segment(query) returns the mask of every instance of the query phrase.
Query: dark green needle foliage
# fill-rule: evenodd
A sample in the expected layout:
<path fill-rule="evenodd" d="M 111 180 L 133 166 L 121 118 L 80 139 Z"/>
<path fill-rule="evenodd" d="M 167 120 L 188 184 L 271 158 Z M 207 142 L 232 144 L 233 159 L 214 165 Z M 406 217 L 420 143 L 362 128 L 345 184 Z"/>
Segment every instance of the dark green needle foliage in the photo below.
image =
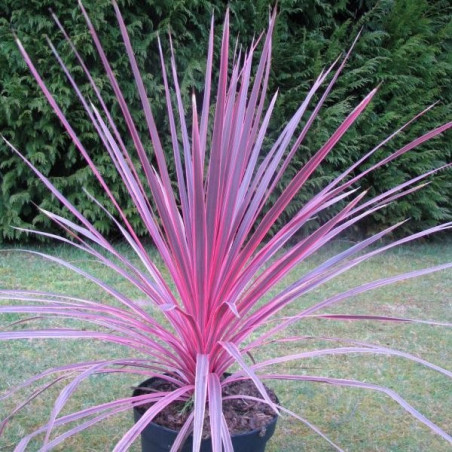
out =
<path fill-rule="evenodd" d="M 342 121 L 351 108 L 375 86 L 382 82 L 380 92 L 354 128 L 344 137 L 282 217 L 284 223 L 320 187 L 416 114 L 435 101 L 440 103 L 393 142 L 374 155 L 377 159 L 451 118 L 452 36 L 451 8 L 447 0 L 363 0 L 357 1 L 279 0 L 279 17 L 274 35 L 271 91 L 281 90 L 267 144 L 284 126 L 283 122 L 305 97 L 310 85 L 320 71 L 348 47 L 361 28 L 363 33 L 344 72 L 282 181 L 282 188 Z M 12 31 L 18 34 L 62 108 L 109 184 L 118 196 L 137 232 L 144 232 L 139 219 L 95 133 L 62 72 L 51 55 L 45 35 L 54 43 L 85 94 L 92 96 L 88 85 L 51 17 L 50 6 L 64 24 L 94 76 L 107 102 L 112 99 L 100 61 L 95 57 L 90 37 L 79 11 L 72 3 L 60 0 L 3 0 L 0 5 L 0 132 L 19 149 L 66 194 L 88 219 L 93 219 L 101 232 L 115 235 L 111 222 L 79 189 L 84 187 L 108 207 L 108 201 L 43 97 L 16 48 Z M 123 12 L 160 130 L 167 130 L 165 106 L 157 45 L 157 34 L 166 35 L 171 29 L 184 96 L 193 91 L 202 98 L 206 44 L 212 11 L 220 28 L 226 2 L 199 0 L 151 0 L 145 1 L 119 0 Z M 26 237 L 11 226 L 51 229 L 49 221 L 35 205 L 58 212 L 58 207 L 47 190 L 2 142 L 0 146 L 0 241 Z M 404 226 L 404 233 L 424 229 L 451 218 L 452 171 L 442 171 L 434 177 L 429 185 L 376 214 L 361 225 L 357 233 L 370 233 L 408 217 L 413 219 Z M 369 176 L 361 185 L 374 195 L 410 178 L 451 161 L 452 145 L 450 133 L 445 133 Z M 100 35 L 109 59 L 114 67 L 127 101 L 145 138 L 145 124 L 128 64 L 109 0 L 85 0 L 85 4 Z M 240 36 L 240 42 L 248 42 L 266 27 L 271 1 L 246 2 L 230 0 L 232 33 Z M 313 228 L 335 213 L 330 210 L 308 225 Z M 119 128 L 123 127 L 115 105 L 111 103 Z M 167 40 L 163 38 L 164 51 L 168 56 Z"/>

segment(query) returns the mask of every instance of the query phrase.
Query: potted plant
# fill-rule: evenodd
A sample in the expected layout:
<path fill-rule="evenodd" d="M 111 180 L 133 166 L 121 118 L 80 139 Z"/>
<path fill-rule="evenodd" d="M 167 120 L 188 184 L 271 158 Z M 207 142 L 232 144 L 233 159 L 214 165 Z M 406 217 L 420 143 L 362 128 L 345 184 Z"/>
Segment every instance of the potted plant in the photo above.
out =
<path fill-rule="evenodd" d="M 53 375 L 1 423 L 2 430 L 12 415 L 56 382 L 65 381 L 46 424 L 21 439 L 15 450 L 24 451 L 33 437 L 44 433 L 43 450 L 49 450 L 71 436 L 114 414 L 133 409 L 136 422 L 117 443 L 115 451 L 124 451 L 142 434 L 142 446 L 163 450 L 263 451 L 280 412 L 288 413 L 308 425 L 335 448 L 341 450 L 316 427 L 283 407 L 262 380 L 299 380 L 370 389 L 385 393 L 421 422 L 451 443 L 452 438 L 393 391 L 367 382 L 326 377 L 278 373 L 268 368 L 277 364 L 319 356 L 364 353 L 401 356 L 451 377 L 450 372 L 415 356 L 375 344 L 351 342 L 345 347 L 321 348 L 254 362 L 253 352 L 273 340 L 278 341 L 289 326 L 313 315 L 332 317 L 318 312 L 354 295 L 399 281 L 452 267 L 449 263 L 367 283 L 327 298 L 293 315 L 271 323 L 285 307 L 343 272 L 390 248 L 451 227 L 451 222 L 386 244 L 380 241 L 400 225 L 396 225 L 360 241 L 283 288 L 270 293 L 294 267 L 346 230 L 396 199 L 422 187 L 418 183 L 437 170 L 429 171 L 371 199 L 354 187 L 367 174 L 450 128 L 452 123 L 444 124 L 412 141 L 388 157 L 358 172 L 360 165 L 413 121 L 405 124 L 323 188 L 271 237 L 267 234 L 297 193 L 378 92 L 376 88 L 365 97 L 284 189 L 272 206 L 268 201 L 324 103 L 348 57 L 321 72 L 307 96 L 270 148 L 263 146 L 277 94 L 267 103 L 266 94 L 270 71 L 271 41 L 276 14 L 272 13 L 267 33 L 252 43 L 249 50 L 233 54 L 231 67 L 229 41 L 229 15 L 225 18 L 221 44 L 219 76 L 215 104 L 211 104 L 214 35 L 213 20 L 208 46 L 204 95 L 200 110 L 193 95 L 190 120 L 186 112 L 178 82 L 175 58 L 171 56 L 172 88 L 159 44 L 177 184 L 175 189 L 169 174 L 166 155 L 151 110 L 148 97 L 120 11 L 113 3 L 152 142 L 152 153 L 144 145 L 112 69 L 84 7 L 80 6 L 110 81 L 141 165 L 136 167 L 100 91 L 61 23 L 55 18 L 91 84 L 96 100 L 92 103 L 84 97 L 50 40 L 49 44 L 104 145 L 168 271 L 172 286 L 158 267 L 61 110 L 18 38 L 19 49 L 43 92 L 115 208 L 115 216 L 105 210 L 141 262 L 139 267 L 118 251 L 62 193 L 5 138 L 7 145 L 18 154 L 73 216 L 75 221 L 47 211 L 43 212 L 68 234 L 64 236 L 32 231 L 79 248 L 129 281 L 166 320 L 162 323 L 150 311 L 110 285 L 70 263 L 53 256 L 43 256 L 84 276 L 115 298 L 114 305 L 51 293 L 1 289 L 0 298 L 21 302 L 0 306 L 1 313 L 23 313 L 45 318 L 56 316 L 80 321 L 81 327 L 50 329 L 18 329 L 0 332 L 0 340 L 44 338 L 80 338 L 106 341 L 129 348 L 132 357 L 60 366 L 49 369 L 7 392 L 4 397 Z M 144 382 L 124 398 L 61 415 L 66 403 L 80 383 L 94 375 L 119 371 L 138 375 Z M 264 422 L 233 428 L 234 414 L 228 417 L 227 411 L 244 404 L 255 408 Z M 340 205 L 338 212 L 311 234 L 301 238 L 296 234 L 312 218 L 332 205 Z M 180 425 L 176 431 L 153 422 L 159 416 L 168 419 L 172 409 Z M 149 446 L 156 434 L 154 428 L 172 437 L 167 443 Z M 255 437 L 255 446 L 240 446 L 240 439 Z M 373 316 L 373 320 L 402 321 L 406 319 Z M 253 56 L 260 45 L 260 56 L 253 72 Z M 67 431 L 52 436 L 53 429 L 67 426 Z M 319 101 L 311 107 L 312 99 L 323 89 Z M 351 315 L 344 318 L 359 320 L 366 316 Z M 100 202 L 89 193 L 85 193 L 96 205 Z"/>

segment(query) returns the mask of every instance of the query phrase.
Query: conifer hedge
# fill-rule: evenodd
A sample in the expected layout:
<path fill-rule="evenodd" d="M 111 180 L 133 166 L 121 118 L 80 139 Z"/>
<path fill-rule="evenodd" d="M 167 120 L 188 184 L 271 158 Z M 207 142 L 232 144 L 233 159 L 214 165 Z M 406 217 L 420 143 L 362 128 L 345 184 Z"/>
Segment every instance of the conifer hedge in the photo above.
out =
<path fill-rule="evenodd" d="M 273 133 L 277 133 L 302 99 L 319 71 L 348 47 L 361 28 L 363 33 L 345 72 L 303 146 L 297 154 L 284 184 L 323 142 L 355 104 L 378 84 L 383 83 L 378 96 L 353 130 L 347 134 L 287 212 L 286 219 L 320 186 L 429 104 L 440 101 L 436 107 L 393 143 L 380 151 L 376 158 L 451 118 L 452 34 L 451 8 L 448 0 L 348 0 L 279 0 L 279 16 L 274 38 L 271 92 L 279 87 L 280 94 L 272 126 Z M 91 69 L 107 101 L 113 99 L 99 61 L 95 57 L 90 37 L 80 13 L 73 3 L 60 0 L 3 0 L 0 5 L 0 131 L 64 192 L 73 203 L 105 233 L 114 234 L 110 223 L 82 192 L 81 186 L 108 204 L 101 190 L 44 99 L 21 58 L 14 42 L 12 30 L 18 34 L 39 68 L 43 77 L 91 153 L 93 160 L 113 187 L 135 226 L 140 230 L 140 222 L 92 128 L 46 44 L 45 34 L 54 42 L 69 68 L 73 70 L 84 93 L 90 93 L 88 86 L 51 18 L 49 6 L 56 12 Z M 171 29 L 183 91 L 187 96 L 193 91 L 201 94 L 207 37 L 212 11 L 220 28 L 226 3 L 219 0 L 119 0 L 136 52 L 139 65 L 147 75 L 145 81 L 159 128 L 167 127 L 156 38 L 159 33 L 165 46 L 167 31 Z M 57 211 L 60 207 L 20 160 L 2 143 L 0 147 L 0 240 L 25 239 L 24 234 L 11 226 L 51 229 L 47 217 L 41 215 L 37 207 Z M 364 224 L 359 232 L 369 233 L 407 217 L 413 218 L 404 227 L 410 231 L 427 227 L 451 218 L 452 171 L 445 171 L 436 175 L 425 188 L 376 214 Z M 422 146 L 367 179 L 363 185 L 374 193 L 382 192 L 395 184 L 452 160 L 452 145 L 450 132 Z M 118 76 L 125 95 L 145 136 L 141 111 L 109 0 L 85 0 L 85 4 Z M 249 2 L 230 0 L 233 32 L 241 35 L 241 42 L 249 42 L 266 24 L 272 0 Z"/>

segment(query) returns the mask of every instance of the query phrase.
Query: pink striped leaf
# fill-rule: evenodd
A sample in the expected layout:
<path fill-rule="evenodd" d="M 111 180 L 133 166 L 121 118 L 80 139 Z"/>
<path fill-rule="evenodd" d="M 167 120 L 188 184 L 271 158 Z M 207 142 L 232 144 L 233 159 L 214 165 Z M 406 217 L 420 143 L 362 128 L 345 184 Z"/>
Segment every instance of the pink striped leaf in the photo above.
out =
<path fill-rule="evenodd" d="M 261 378 L 264 378 L 286 380 L 305 381 L 330 384 L 336 386 L 354 387 L 363 389 L 367 389 L 384 393 L 391 398 L 405 410 L 418 420 L 428 427 L 434 432 L 438 434 L 447 441 L 452 444 L 452 437 L 437 425 L 435 424 L 423 415 L 393 390 L 377 385 L 354 380 L 333 378 L 329 377 L 323 377 L 302 375 L 292 375 L 271 374 L 267 375 L 261 375 Z"/>
<path fill-rule="evenodd" d="M 10 419 L 11 419 L 22 409 L 30 403 L 37 397 L 44 392 L 49 388 L 59 382 L 70 377 L 64 374 L 64 376 L 60 376 L 54 379 L 49 383 L 43 385 L 36 389 L 31 395 L 27 396 L 26 400 L 20 404 L 3 419 L 0 423 L 0 435 L 1 437 L 6 426 Z"/>
<path fill-rule="evenodd" d="M 49 451 L 69 437 L 81 432 L 95 424 L 104 420 L 111 416 L 130 409 L 135 406 L 139 406 L 159 401 L 165 394 L 158 395 L 154 394 L 147 394 L 142 396 L 138 396 L 126 399 L 122 399 L 100 405 L 60 418 L 55 421 L 55 426 L 64 425 L 75 420 L 82 419 L 104 410 L 105 412 L 86 421 L 58 436 L 52 440 L 40 450 Z M 46 431 L 45 425 L 23 438 L 15 448 L 15 452 L 25 452 L 28 444 L 32 438 Z"/>
<path fill-rule="evenodd" d="M 234 359 L 253 382 L 254 383 L 266 402 L 272 407 L 276 414 L 278 414 L 278 411 L 274 402 L 270 398 L 264 386 L 255 373 L 252 367 L 247 365 L 242 356 L 239 350 L 235 344 L 231 343 L 221 343 L 222 346 Z"/>
<path fill-rule="evenodd" d="M 134 425 L 121 439 L 116 445 L 112 452 L 126 452 L 131 445 L 140 434 L 158 413 L 172 402 L 179 399 L 193 388 L 190 386 L 184 386 L 173 391 L 165 396 L 161 396 L 159 400 L 146 411 L 142 416 Z"/>
<path fill-rule="evenodd" d="M 315 318 L 319 318 L 333 320 L 374 320 L 386 322 L 416 323 L 423 324 L 439 326 L 452 327 L 452 323 L 448 323 L 444 322 L 416 319 L 395 317 L 372 315 L 340 314 L 319 314 L 317 315 L 312 315 L 307 317 Z"/>
<path fill-rule="evenodd" d="M 420 358 L 418 358 L 410 354 L 380 346 L 376 346 L 371 348 L 363 347 L 348 347 L 329 349 L 322 349 L 274 358 L 256 364 L 251 367 L 257 370 L 270 366 L 295 360 L 317 357 L 328 355 L 335 355 L 359 353 L 382 354 L 397 356 L 414 361 L 440 373 L 452 379 L 452 372 L 448 371 L 448 370 Z"/>
<path fill-rule="evenodd" d="M 222 436 L 221 432 L 222 414 L 222 391 L 219 376 L 214 373 L 210 373 L 208 377 L 208 389 L 209 411 L 209 415 L 211 432 L 212 448 L 213 452 L 222 452 Z"/>
<path fill-rule="evenodd" d="M 224 450 L 224 452 L 234 452 L 234 450 L 232 442 L 231 434 L 228 427 L 224 414 L 222 412 L 221 419 L 221 428 L 222 442 Z"/>
<path fill-rule="evenodd" d="M 209 363 L 209 359 L 208 355 L 202 354 L 198 354 L 196 360 L 195 390 L 194 395 L 194 400 L 193 443 L 193 452 L 200 450 L 203 429 L 208 387 Z"/>
<path fill-rule="evenodd" d="M 170 452 L 178 452 L 181 448 L 182 447 L 184 442 L 189 435 L 190 434 L 190 430 L 193 426 L 194 413 L 192 411 L 188 417 L 186 421 L 180 430 L 170 450 Z"/>
<path fill-rule="evenodd" d="M 304 418 L 300 416 L 288 409 L 280 405 L 277 405 L 277 408 L 282 412 L 286 413 L 305 424 L 305 425 L 316 433 L 324 439 L 334 448 L 338 451 L 345 452 L 333 442 L 319 429 L 311 423 Z M 265 400 L 255 397 L 247 395 L 240 395 L 238 396 L 227 396 L 223 399 L 228 400 L 242 399 L 255 401 L 263 403 L 266 403 Z"/>

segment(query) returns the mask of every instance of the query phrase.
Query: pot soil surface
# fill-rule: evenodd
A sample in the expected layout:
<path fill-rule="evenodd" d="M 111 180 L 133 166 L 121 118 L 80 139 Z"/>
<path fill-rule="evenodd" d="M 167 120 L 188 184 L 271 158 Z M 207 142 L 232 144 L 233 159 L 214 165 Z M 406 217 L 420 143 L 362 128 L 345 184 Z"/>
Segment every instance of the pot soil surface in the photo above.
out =
<path fill-rule="evenodd" d="M 231 435 L 245 433 L 254 430 L 261 430 L 261 435 L 265 435 L 266 427 L 275 417 L 275 412 L 265 403 L 240 398 L 231 400 L 223 400 L 222 409 Z M 174 402 L 168 406 L 155 417 L 152 422 L 175 431 L 179 431 L 184 424 L 193 408 L 192 399 L 186 402 L 180 401 Z M 262 398 L 262 396 L 254 384 L 251 380 L 240 380 L 223 386 L 222 393 L 223 397 L 241 395 Z M 168 392 L 177 389 L 177 386 L 162 379 L 154 379 L 145 387 L 141 386 L 137 390 L 136 395 L 140 395 L 152 392 Z M 203 439 L 210 437 L 210 429 L 208 419 L 208 410 L 207 408 L 203 431 Z M 265 386 L 270 397 L 273 402 L 278 403 L 278 400 L 273 390 Z M 136 408 L 142 414 L 153 405 L 149 404 Z"/>

